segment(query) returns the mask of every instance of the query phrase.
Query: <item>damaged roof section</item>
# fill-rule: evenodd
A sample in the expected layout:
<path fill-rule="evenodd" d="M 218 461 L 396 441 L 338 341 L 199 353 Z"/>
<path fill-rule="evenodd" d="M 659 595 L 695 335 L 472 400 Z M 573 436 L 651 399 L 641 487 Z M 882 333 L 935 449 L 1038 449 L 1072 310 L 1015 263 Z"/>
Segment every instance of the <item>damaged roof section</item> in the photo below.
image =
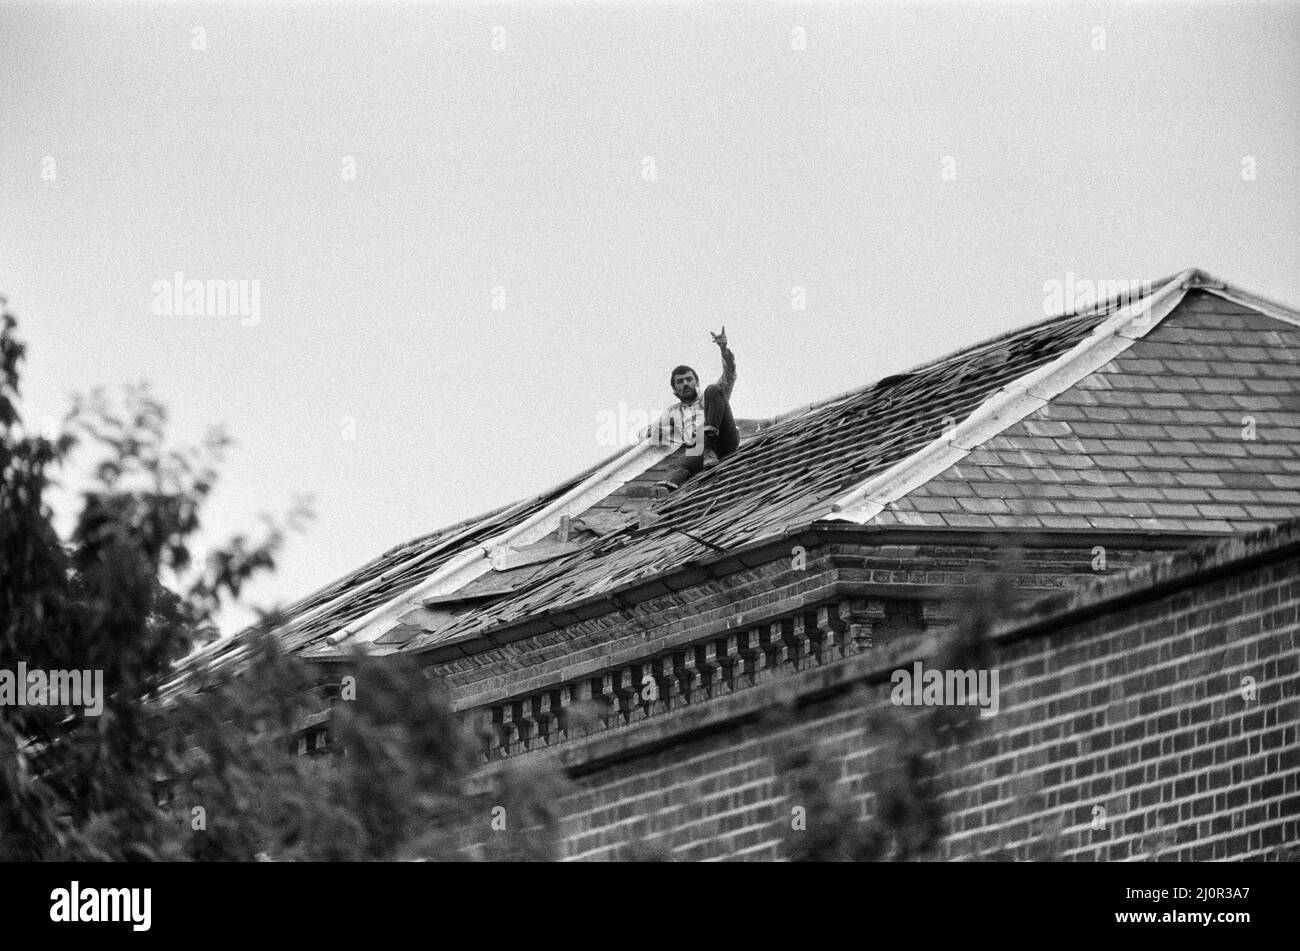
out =
<path fill-rule="evenodd" d="M 513 521 L 526 517 L 546 502 L 540 497 L 502 508 L 396 546 L 350 574 L 284 609 L 281 613 L 285 620 L 275 631 L 285 649 L 297 651 L 312 646 L 343 626 L 398 598 L 455 556 L 471 549 Z"/>
<path fill-rule="evenodd" d="M 740 450 L 664 499 L 651 489 L 671 460 L 642 443 L 545 495 L 398 548 L 406 563 L 393 553 L 296 607 L 282 634 L 287 646 L 316 657 L 336 656 L 340 643 L 356 639 L 384 650 L 481 649 L 495 629 L 563 611 L 590 602 L 617 601 L 616 590 L 667 575 L 712 553 L 771 539 L 826 520 L 943 529 L 984 528 L 1177 531 L 1238 530 L 1238 519 L 1266 518 L 1292 504 L 1286 466 L 1275 456 L 1266 473 L 1258 463 L 1234 464 L 1241 485 L 1227 483 L 1224 471 L 1204 461 L 1197 499 L 1181 498 L 1169 483 L 1178 456 L 1243 458 L 1233 449 L 1212 453 L 1237 411 L 1258 410 L 1277 446 L 1294 456 L 1300 432 L 1289 420 L 1297 392 L 1295 373 L 1258 367 L 1296 361 L 1294 313 L 1191 270 L 1156 284 L 1145 301 L 1113 300 L 1086 311 L 1053 318 L 763 423 L 745 423 Z M 1115 501 L 1146 503 L 1112 523 L 1092 510 L 1098 486 L 1110 479 Z M 1203 505 L 1197 525 L 1156 511 L 1155 503 Z M 1119 425 L 1166 427 L 1160 447 L 1154 432 L 1126 447 Z M 1222 360 L 1246 382 L 1229 387 L 1205 369 Z M 1239 494 L 1240 509 L 1214 509 L 1220 489 Z M 1104 418 L 1118 398 L 1127 401 L 1124 420 Z M 1235 353 L 1227 336 L 1255 335 Z M 1130 469 L 1156 472 L 1145 484 Z M 1189 347 L 1207 348 L 1199 359 Z"/>
<path fill-rule="evenodd" d="M 417 650 L 472 640 L 482 632 L 671 570 L 712 550 L 732 548 L 832 514 L 833 503 L 864 480 L 901 462 L 968 417 L 995 392 L 1075 347 L 1120 308 L 1118 301 L 1088 312 L 1052 319 L 980 345 L 772 422 L 714 469 L 697 477 L 651 508 L 653 521 L 615 531 L 548 565 L 519 593 L 479 606 L 449 623 L 415 637 L 404 648 Z"/>

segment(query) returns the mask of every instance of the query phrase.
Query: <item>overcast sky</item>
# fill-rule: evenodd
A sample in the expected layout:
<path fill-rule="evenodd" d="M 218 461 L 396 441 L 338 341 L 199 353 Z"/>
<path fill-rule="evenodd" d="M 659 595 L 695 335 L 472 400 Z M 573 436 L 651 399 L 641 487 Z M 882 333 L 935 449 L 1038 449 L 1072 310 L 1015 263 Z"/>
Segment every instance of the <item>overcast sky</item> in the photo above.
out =
<path fill-rule="evenodd" d="M 171 408 L 179 441 L 222 421 L 239 441 L 207 518 L 213 538 L 256 526 L 257 511 L 284 511 L 294 493 L 314 492 L 320 517 L 252 596 L 263 605 L 298 598 L 403 540 L 545 488 L 611 453 L 608 422 L 667 405 L 671 366 L 690 362 L 711 380 L 720 367 L 707 331 L 725 324 L 740 370 L 732 404 L 740 417 L 764 417 L 870 381 L 1043 317 L 1045 281 L 1151 279 L 1194 265 L 1265 295 L 1300 306 L 1300 3 L 989 5 L 896 4 L 146 5 L 142 4 L 0 4 L 0 285 L 30 347 L 24 387 L 29 418 L 61 415 L 71 392 L 144 378 Z M 246 281 L 259 306 L 230 316 L 161 314 L 155 284 L 185 279 Z"/>

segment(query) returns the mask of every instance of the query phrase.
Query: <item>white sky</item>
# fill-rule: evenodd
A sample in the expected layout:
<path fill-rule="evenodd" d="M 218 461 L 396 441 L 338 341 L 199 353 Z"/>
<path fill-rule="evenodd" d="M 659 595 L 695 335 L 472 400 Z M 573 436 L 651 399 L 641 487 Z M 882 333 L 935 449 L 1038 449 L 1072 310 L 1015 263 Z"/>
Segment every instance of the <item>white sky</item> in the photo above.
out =
<path fill-rule="evenodd" d="M 24 382 L 28 418 L 61 414 L 71 391 L 146 378 L 172 410 L 177 438 L 193 440 L 207 423 L 225 422 L 239 442 L 206 520 L 213 538 L 256 526 L 257 511 L 283 511 L 294 492 L 315 492 L 319 520 L 289 547 L 277 575 L 251 591 L 258 604 L 291 601 L 405 539 L 547 487 L 613 451 L 598 441 L 601 412 L 654 409 L 669 403 L 668 370 L 685 361 L 712 379 L 719 365 L 707 331 L 725 323 L 740 369 L 733 403 L 738 416 L 762 417 L 853 387 L 1042 317 L 1046 280 L 1156 278 L 1193 265 L 1292 305 L 1300 302 L 1300 7 L 1300 3 L 945 5 L 768 4 L 190 5 L 0 3 L 0 282 L 30 347 Z M 173 276 L 260 281 L 260 319 L 154 316 L 151 287 Z M 806 288 L 807 310 L 791 309 L 794 286 Z M 343 157 L 356 157 L 356 180 L 342 180 Z M 493 287 L 504 287 L 506 310 L 492 309 Z M 807 49 L 791 49 L 794 27 L 805 30 Z M 955 159 L 956 180 L 942 178 L 944 156 Z M 641 177 L 644 157 L 654 157 L 656 178 Z"/>

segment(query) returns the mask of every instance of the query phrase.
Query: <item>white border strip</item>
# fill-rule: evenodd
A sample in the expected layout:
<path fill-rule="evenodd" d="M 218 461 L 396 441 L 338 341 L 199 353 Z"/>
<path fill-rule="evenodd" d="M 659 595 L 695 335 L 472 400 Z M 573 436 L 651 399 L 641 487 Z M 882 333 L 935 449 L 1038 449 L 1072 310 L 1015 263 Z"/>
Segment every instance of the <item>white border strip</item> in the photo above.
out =
<path fill-rule="evenodd" d="M 1065 354 L 1004 386 L 971 414 L 964 422 L 882 473 L 872 477 L 836 500 L 827 519 L 864 524 L 874 518 L 887 506 L 965 458 L 973 450 L 1045 405 L 1052 399 L 1115 358 L 1152 330 L 1172 311 L 1202 275 L 1192 268 L 1176 276 L 1153 294 L 1121 308 Z"/>

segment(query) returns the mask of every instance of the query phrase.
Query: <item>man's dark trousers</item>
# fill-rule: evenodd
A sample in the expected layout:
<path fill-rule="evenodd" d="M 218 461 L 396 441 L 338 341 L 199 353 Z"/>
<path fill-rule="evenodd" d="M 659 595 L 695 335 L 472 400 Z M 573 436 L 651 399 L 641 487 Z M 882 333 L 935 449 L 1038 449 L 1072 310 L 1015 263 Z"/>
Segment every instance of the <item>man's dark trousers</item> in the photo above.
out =
<path fill-rule="evenodd" d="M 697 435 L 697 444 L 687 448 L 686 456 L 666 475 L 665 480 L 675 486 L 680 486 L 693 475 L 701 471 L 703 464 L 703 450 L 712 448 L 720 460 L 735 452 L 739 445 L 739 434 L 727 396 L 718 384 L 711 384 L 704 390 L 703 399 L 705 420 L 703 433 Z M 698 443 L 703 438 L 703 447 Z"/>

